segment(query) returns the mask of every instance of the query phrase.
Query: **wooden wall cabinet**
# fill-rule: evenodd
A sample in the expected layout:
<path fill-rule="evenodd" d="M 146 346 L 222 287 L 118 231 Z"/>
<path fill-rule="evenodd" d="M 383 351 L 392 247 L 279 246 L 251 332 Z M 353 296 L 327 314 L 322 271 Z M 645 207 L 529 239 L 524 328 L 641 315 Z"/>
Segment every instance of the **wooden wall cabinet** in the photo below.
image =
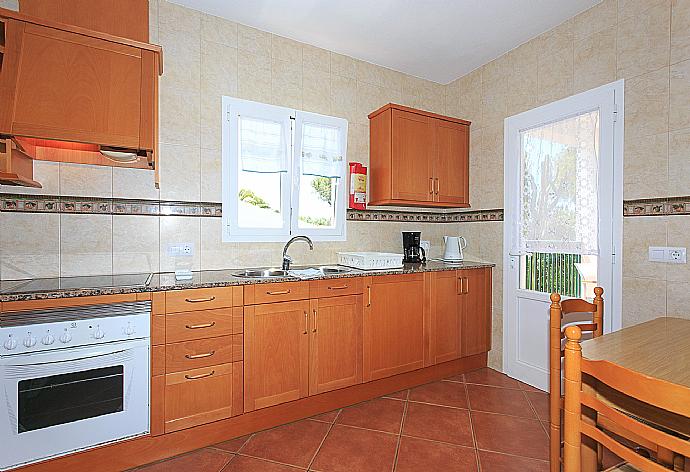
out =
<path fill-rule="evenodd" d="M 370 152 L 371 184 L 369 204 L 376 205 L 446 207 L 469 208 L 469 130 L 470 122 L 393 104 L 388 104 L 370 114 Z"/>

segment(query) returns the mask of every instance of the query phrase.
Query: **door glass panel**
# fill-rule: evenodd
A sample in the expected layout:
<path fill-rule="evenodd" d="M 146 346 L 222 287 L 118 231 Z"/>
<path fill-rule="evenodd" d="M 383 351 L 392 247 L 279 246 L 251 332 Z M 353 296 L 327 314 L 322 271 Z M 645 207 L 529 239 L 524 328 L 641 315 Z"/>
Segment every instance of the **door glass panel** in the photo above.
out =
<path fill-rule="evenodd" d="M 598 250 L 598 207 L 599 111 L 595 110 L 520 132 L 520 205 L 517 229 L 517 248 L 520 254 L 520 288 L 542 292 L 558 292 L 565 296 L 580 297 L 591 292 L 590 286 L 596 285 Z"/>
<path fill-rule="evenodd" d="M 123 411 L 124 405 L 124 365 L 114 366 L 31 379 L 23 380 L 18 383 L 18 433 L 26 432 L 85 419 Z"/>

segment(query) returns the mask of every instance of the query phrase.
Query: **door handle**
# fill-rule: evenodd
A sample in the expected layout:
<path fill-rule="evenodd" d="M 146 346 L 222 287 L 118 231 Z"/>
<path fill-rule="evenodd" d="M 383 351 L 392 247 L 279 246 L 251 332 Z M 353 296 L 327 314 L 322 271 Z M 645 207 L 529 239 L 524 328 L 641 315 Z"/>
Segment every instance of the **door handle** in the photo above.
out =
<path fill-rule="evenodd" d="M 336 290 L 347 289 L 348 287 L 348 285 L 343 285 L 339 286 L 328 286 L 328 289 L 331 290 Z"/>
<path fill-rule="evenodd" d="M 368 296 L 368 301 L 366 306 L 369 307 L 371 306 L 371 286 L 367 286 Z"/>
<path fill-rule="evenodd" d="M 209 328 L 215 326 L 216 322 L 212 322 L 210 323 L 195 325 L 186 325 L 186 328 L 189 329 L 198 329 Z"/>
<path fill-rule="evenodd" d="M 434 180 L 435 180 L 436 189 L 435 192 L 436 196 L 438 196 L 440 191 L 440 183 L 439 178 L 435 178 Z"/>
<path fill-rule="evenodd" d="M 214 296 L 212 296 L 207 298 L 203 298 L 193 299 L 185 298 L 185 301 L 189 303 L 194 303 L 209 302 L 214 300 L 217 298 Z"/>
<path fill-rule="evenodd" d="M 290 293 L 292 291 L 289 289 L 281 291 L 267 291 L 266 294 L 269 295 L 285 295 Z"/>
<path fill-rule="evenodd" d="M 317 333 L 318 322 L 317 321 L 317 310 L 315 309 L 313 310 L 314 316 L 314 324 L 313 333 Z"/>
<path fill-rule="evenodd" d="M 303 334 L 308 334 L 308 313 L 305 309 L 304 313 L 305 319 L 305 325 L 304 329 Z"/>
<path fill-rule="evenodd" d="M 195 380 L 204 378 L 212 376 L 215 374 L 215 370 L 213 370 L 209 373 L 197 375 L 185 375 L 185 379 L 190 380 Z"/>
<path fill-rule="evenodd" d="M 434 194 L 434 183 L 433 178 L 429 178 L 429 194 L 432 195 Z"/>
<path fill-rule="evenodd" d="M 467 277 L 464 277 L 464 294 L 468 294 L 469 292 L 469 281 Z"/>
<path fill-rule="evenodd" d="M 215 351 L 212 351 L 207 353 L 201 354 L 189 355 L 185 355 L 186 358 L 191 360 L 205 358 L 213 356 L 215 353 Z"/>
<path fill-rule="evenodd" d="M 463 294 L 464 292 L 464 277 L 458 277 L 458 282 L 459 280 L 460 286 L 458 292 L 458 294 Z"/>

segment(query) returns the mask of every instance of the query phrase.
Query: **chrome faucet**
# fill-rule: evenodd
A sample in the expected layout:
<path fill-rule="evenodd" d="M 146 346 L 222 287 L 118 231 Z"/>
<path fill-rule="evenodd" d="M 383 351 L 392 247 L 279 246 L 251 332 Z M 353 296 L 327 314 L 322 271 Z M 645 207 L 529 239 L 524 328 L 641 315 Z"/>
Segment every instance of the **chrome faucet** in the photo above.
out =
<path fill-rule="evenodd" d="M 306 236 L 299 235 L 292 238 L 285 244 L 283 251 L 283 256 L 282 269 L 285 271 L 289 270 L 292 259 L 287 253 L 289 246 L 294 242 L 300 240 L 305 241 L 309 246 L 310 250 L 313 250 L 313 243 L 311 239 Z"/>

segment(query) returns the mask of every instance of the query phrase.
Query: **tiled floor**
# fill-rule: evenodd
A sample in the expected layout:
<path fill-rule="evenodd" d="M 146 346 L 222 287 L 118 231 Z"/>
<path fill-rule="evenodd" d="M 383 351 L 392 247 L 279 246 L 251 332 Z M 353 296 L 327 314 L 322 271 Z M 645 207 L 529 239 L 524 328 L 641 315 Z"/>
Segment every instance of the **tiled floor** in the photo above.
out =
<path fill-rule="evenodd" d="M 284 472 L 304 470 L 326 472 L 349 472 L 480 471 L 484 472 L 517 471 L 548 471 L 548 465 L 548 403 L 546 394 L 490 369 L 482 369 L 328 413 L 198 450 L 187 454 L 139 468 L 136 472 Z"/>

